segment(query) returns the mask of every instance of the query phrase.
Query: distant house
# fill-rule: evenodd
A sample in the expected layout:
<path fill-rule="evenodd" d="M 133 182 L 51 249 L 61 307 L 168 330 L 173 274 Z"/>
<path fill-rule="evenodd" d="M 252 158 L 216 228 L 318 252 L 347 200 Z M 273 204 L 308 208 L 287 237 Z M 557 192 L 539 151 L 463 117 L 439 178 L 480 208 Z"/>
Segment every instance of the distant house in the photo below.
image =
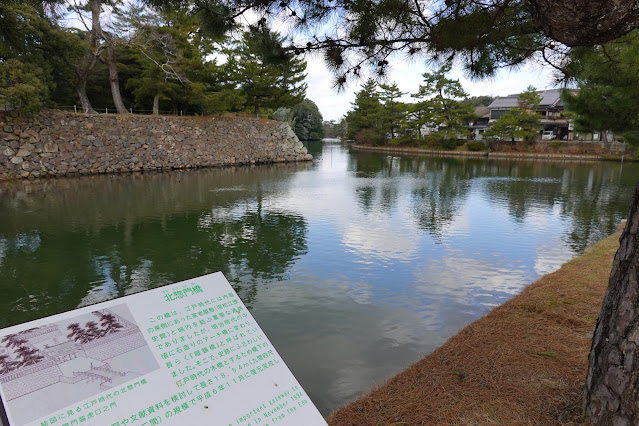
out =
<path fill-rule="evenodd" d="M 551 140 L 574 140 L 574 135 L 573 128 L 569 118 L 561 114 L 565 110 L 561 95 L 561 89 L 552 89 L 538 92 L 541 98 L 537 111 L 540 116 L 541 129 L 539 133 L 540 138 Z M 488 127 L 509 110 L 519 106 L 518 100 L 519 94 L 513 94 L 502 97 L 497 97 L 488 107 L 489 114 Z"/>
<path fill-rule="evenodd" d="M 490 111 L 487 107 L 482 105 L 476 108 L 474 112 L 477 117 L 473 122 L 469 123 L 470 137 L 471 139 L 479 141 L 483 139 L 483 134 L 489 127 L 490 115 Z"/>

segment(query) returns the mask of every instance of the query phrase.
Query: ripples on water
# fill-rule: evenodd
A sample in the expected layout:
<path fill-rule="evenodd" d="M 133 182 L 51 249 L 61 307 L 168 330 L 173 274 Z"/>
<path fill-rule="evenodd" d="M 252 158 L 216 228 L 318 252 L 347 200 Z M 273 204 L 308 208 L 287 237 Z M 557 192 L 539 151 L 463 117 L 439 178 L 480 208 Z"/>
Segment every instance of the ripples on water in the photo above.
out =
<path fill-rule="evenodd" d="M 524 286 L 556 268 L 595 241 L 612 232 L 620 219 L 625 217 L 639 168 L 633 164 L 540 162 L 392 156 L 369 153 L 351 153 L 341 143 L 309 144 L 314 163 L 145 174 L 89 177 L 0 184 L 0 327 L 220 270 L 224 272 L 324 415 L 434 349 L 457 330 L 519 292 Z"/>

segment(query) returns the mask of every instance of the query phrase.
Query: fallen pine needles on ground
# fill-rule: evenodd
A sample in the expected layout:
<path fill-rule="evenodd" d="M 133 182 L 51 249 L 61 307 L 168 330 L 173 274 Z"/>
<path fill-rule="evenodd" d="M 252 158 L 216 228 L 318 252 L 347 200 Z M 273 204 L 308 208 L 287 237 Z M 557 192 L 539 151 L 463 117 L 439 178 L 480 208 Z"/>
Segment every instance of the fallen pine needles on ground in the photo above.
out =
<path fill-rule="evenodd" d="M 451 338 L 441 347 L 364 396 L 331 414 L 327 420 L 330 425 L 454 425 L 517 425 L 568 425 L 585 423 L 581 410 L 581 401 L 592 335 L 604 295 L 619 237 L 619 232 L 593 245 L 582 255 L 565 264 L 556 272 L 546 275 L 509 301 L 468 326 Z"/>

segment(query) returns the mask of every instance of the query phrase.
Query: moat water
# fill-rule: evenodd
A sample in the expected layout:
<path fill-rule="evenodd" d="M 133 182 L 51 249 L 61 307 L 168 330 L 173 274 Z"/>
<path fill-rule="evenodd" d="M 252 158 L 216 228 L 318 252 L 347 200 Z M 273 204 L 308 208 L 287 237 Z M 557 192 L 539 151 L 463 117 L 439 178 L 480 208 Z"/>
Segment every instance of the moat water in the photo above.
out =
<path fill-rule="evenodd" d="M 312 163 L 70 178 L 0 184 L 0 328 L 81 306 L 222 270 L 322 413 L 326 415 L 439 346 L 456 331 L 514 295 L 542 275 L 552 271 L 613 230 L 626 215 L 639 172 L 639 164 L 604 162 L 588 163 L 417 157 L 350 151 L 346 143 L 309 143 L 309 150 L 316 157 Z"/>

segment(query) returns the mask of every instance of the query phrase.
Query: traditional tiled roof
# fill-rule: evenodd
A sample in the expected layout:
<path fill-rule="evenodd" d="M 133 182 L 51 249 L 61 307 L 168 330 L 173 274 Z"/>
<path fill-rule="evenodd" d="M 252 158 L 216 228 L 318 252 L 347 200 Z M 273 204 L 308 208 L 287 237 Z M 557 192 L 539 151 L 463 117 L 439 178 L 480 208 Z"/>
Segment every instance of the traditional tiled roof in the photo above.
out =
<path fill-rule="evenodd" d="M 490 111 L 489 111 L 488 107 L 482 105 L 477 107 L 476 106 L 474 113 L 479 117 L 483 117 L 489 114 Z"/>
<path fill-rule="evenodd" d="M 561 94 L 561 89 L 551 89 L 538 92 L 541 98 L 539 108 L 557 107 L 563 107 L 563 103 L 560 96 Z M 506 109 L 518 107 L 518 98 L 519 94 L 512 94 L 510 95 L 496 98 L 488 107 L 490 109 Z"/>
<path fill-rule="evenodd" d="M 541 99 L 539 107 L 555 107 L 560 106 L 561 102 L 561 89 L 552 89 L 548 90 L 539 92 Z"/>
<path fill-rule="evenodd" d="M 488 109 L 503 109 L 514 108 L 518 106 L 518 94 L 515 94 L 502 97 L 497 97 L 488 107 Z"/>

